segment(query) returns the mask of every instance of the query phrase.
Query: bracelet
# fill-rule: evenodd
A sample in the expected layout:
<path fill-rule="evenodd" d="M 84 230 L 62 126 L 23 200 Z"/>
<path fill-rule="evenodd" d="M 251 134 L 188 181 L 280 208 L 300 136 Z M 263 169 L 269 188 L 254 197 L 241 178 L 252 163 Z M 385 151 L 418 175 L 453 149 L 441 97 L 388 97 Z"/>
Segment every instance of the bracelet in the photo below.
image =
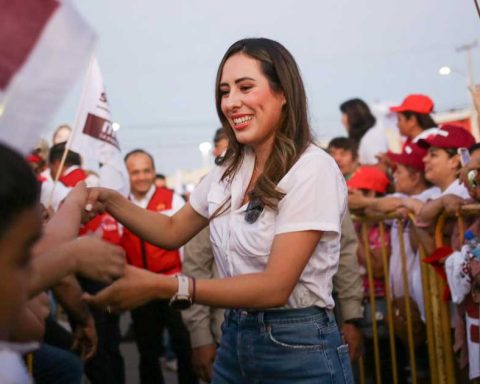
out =
<path fill-rule="evenodd" d="M 192 303 L 195 303 L 196 293 L 196 281 L 195 277 L 190 277 L 192 281 L 192 295 L 191 297 Z"/>

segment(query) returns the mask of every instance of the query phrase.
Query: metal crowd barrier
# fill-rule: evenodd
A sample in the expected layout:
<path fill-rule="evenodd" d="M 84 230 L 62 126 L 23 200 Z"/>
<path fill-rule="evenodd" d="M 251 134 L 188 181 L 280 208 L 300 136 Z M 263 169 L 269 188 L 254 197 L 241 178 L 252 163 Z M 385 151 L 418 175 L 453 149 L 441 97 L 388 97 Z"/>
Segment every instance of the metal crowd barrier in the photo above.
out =
<path fill-rule="evenodd" d="M 26 361 L 27 369 L 31 377 L 32 376 L 33 378 L 33 353 L 29 353 L 26 357 Z"/>
<path fill-rule="evenodd" d="M 391 373 L 391 379 L 394 384 L 399 384 L 399 371 L 394 326 L 394 315 L 393 298 L 390 286 L 389 273 L 389 266 L 390 256 L 388 252 L 388 246 L 385 242 L 385 221 L 396 220 L 397 223 L 401 262 L 401 270 L 407 331 L 407 348 L 410 367 L 410 377 L 413 384 L 419 382 L 417 367 L 416 353 L 409 286 L 409 279 L 404 239 L 405 223 L 410 220 L 410 228 L 418 230 L 414 225 L 415 219 L 411 214 L 407 220 L 394 215 L 379 215 L 375 216 L 353 216 L 353 221 L 361 227 L 361 240 L 364 245 L 366 262 L 367 276 L 369 284 L 369 300 L 372 325 L 372 332 L 374 373 L 374 382 L 378 384 L 386 382 L 386 375 Z M 456 384 L 458 372 L 455 361 L 453 351 L 453 330 L 451 326 L 450 303 L 443 300 L 443 294 L 446 284 L 432 266 L 422 261 L 427 256 L 424 245 L 419 243 L 420 266 L 424 301 L 426 336 L 426 344 L 428 352 L 429 378 L 432 384 Z M 377 304 L 375 294 L 374 276 L 368 235 L 371 225 L 377 225 L 380 231 L 387 314 L 387 319 L 389 346 L 391 361 L 391 372 L 382 372 L 380 344 L 376 314 Z M 465 229 L 465 216 L 478 216 L 480 212 L 480 205 L 468 205 L 461 208 L 456 217 L 460 238 L 460 244 L 463 244 L 463 236 Z M 437 220 L 434 234 L 435 248 L 445 245 L 444 234 L 445 225 L 449 217 L 444 212 Z M 365 356 L 359 360 L 359 379 L 362 384 L 366 382 L 365 371 Z"/>

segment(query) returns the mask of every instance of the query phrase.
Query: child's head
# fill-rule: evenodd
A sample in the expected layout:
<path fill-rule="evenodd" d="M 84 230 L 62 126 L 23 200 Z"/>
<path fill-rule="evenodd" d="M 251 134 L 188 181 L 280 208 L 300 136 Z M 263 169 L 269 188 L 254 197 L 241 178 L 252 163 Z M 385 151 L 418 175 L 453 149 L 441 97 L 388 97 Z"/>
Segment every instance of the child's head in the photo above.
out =
<path fill-rule="evenodd" d="M 60 167 L 61 161 L 64 155 L 65 149 L 67 142 L 62 142 L 54 145 L 50 148 L 48 160 L 51 176 L 54 180 Z M 63 167 L 62 172 L 67 168 L 71 166 L 81 166 L 82 164 L 81 156 L 78 153 L 68 149 L 65 159 Z"/>
<path fill-rule="evenodd" d="M 352 189 L 361 190 L 365 196 L 371 197 L 384 195 L 386 191 L 389 184 L 389 179 L 378 167 L 374 166 L 360 166 L 352 176 L 347 182 L 348 189 Z"/>
<path fill-rule="evenodd" d="M 429 150 L 424 159 L 425 167 L 425 175 L 426 179 L 444 191 L 457 177 L 457 172 L 461 166 L 460 159 L 458 153 L 458 149 L 462 147 L 469 148 L 475 143 L 474 137 L 464 128 L 452 125 L 443 125 L 435 135 L 418 141 L 418 145 Z"/>
<path fill-rule="evenodd" d="M 0 307 L 0 338 L 6 338 L 13 322 L 16 320 L 19 311 L 27 300 L 27 293 L 30 270 L 31 248 L 41 234 L 41 221 L 39 205 L 39 195 L 40 187 L 31 169 L 22 156 L 10 148 L 0 143 L 0 162 L 1 166 L 0 177 Z"/>
<path fill-rule="evenodd" d="M 335 160 L 343 175 L 346 177 L 350 176 L 356 170 L 358 166 L 358 147 L 357 143 L 354 139 L 345 137 L 336 137 L 330 141 L 327 149 L 329 153 Z"/>
<path fill-rule="evenodd" d="M 428 183 L 424 176 L 424 164 L 423 159 L 427 153 L 426 149 L 420 147 L 415 144 L 411 143 L 403 149 L 402 153 L 396 154 L 388 151 L 387 155 L 395 165 L 395 169 L 393 174 L 395 191 L 409 195 L 418 193 L 424 190 L 428 187 Z"/>

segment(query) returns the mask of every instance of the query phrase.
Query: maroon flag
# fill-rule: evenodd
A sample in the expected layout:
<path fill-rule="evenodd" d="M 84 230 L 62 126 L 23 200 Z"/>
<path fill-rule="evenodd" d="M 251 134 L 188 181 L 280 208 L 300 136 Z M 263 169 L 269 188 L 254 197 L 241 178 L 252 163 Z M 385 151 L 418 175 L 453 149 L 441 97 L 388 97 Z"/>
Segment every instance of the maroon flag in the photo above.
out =
<path fill-rule="evenodd" d="M 59 5 L 58 1 L 54 0 L 26 0 L 20 1 L 0 0 L 0 40 L 0 89 L 4 90 L 8 85 L 13 76 L 26 61 L 32 50 L 39 38 L 42 31 L 50 18 Z"/>
<path fill-rule="evenodd" d="M 70 2 L 62 2 L 58 0 L 0 0 L 0 139 L 21 151 L 27 152 L 36 144 L 76 79 L 86 67 L 93 50 L 96 37 L 92 29 L 81 17 Z"/>

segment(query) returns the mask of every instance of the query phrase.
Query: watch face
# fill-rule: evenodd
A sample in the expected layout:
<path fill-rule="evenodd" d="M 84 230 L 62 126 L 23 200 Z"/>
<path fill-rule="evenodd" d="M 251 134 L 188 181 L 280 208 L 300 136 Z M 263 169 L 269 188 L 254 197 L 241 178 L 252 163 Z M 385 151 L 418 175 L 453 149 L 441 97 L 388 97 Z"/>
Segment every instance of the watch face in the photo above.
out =
<path fill-rule="evenodd" d="M 192 304 L 190 299 L 178 298 L 176 299 L 171 301 L 170 304 L 170 305 L 173 309 L 180 310 L 188 309 L 191 305 Z"/>

